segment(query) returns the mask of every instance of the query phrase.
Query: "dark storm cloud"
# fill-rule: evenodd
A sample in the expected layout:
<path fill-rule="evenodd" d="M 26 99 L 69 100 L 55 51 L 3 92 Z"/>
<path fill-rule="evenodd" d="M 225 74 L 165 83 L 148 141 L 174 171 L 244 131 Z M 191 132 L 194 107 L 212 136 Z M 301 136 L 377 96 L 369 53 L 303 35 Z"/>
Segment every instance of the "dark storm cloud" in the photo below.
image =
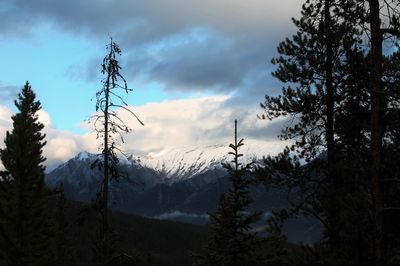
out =
<path fill-rule="evenodd" d="M 5 28 L 16 28 L 22 27 L 26 29 L 30 28 L 31 32 L 35 29 L 39 23 L 53 23 L 62 29 L 74 33 L 87 33 L 92 35 L 96 35 L 103 31 L 107 32 L 110 28 L 124 21 L 123 16 L 116 16 L 119 11 L 117 8 L 107 8 L 107 3 L 104 1 L 75 1 L 77 0 L 65 1 L 37 0 L 33 1 L 15 0 L 6 0 L 1 4 L 2 8 L 2 14 L 5 21 Z"/>
<path fill-rule="evenodd" d="M 73 0 L 65 1 L 43 0 L 28 1 L 24 0 L 4 0 L 2 4 L 3 14 L 10 18 L 19 13 L 18 19 L 14 19 L 13 24 L 17 21 L 28 19 L 32 21 L 51 20 L 55 22 L 64 29 L 74 32 L 84 30 L 94 35 L 127 30 L 140 34 L 129 35 L 130 42 L 145 39 L 149 40 L 172 34 L 193 26 L 208 26 L 222 32 L 227 32 L 238 35 L 253 35 L 263 31 L 269 35 L 273 30 L 278 32 L 287 27 L 288 22 L 303 1 L 299 0 L 271 0 L 267 1 L 255 0 L 249 0 L 245 3 L 241 0 L 206 0 L 202 1 L 180 0 L 121 0 L 117 1 L 107 0 Z M 27 13 L 31 16 L 24 17 Z"/>
<path fill-rule="evenodd" d="M 133 56 L 128 61 L 128 70 L 132 76 L 146 76 L 147 81 L 156 81 L 165 84 L 167 89 L 172 90 L 181 90 L 188 91 L 192 90 L 210 89 L 214 91 L 228 91 L 236 88 L 242 81 L 243 71 L 247 71 L 248 65 L 243 64 L 239 64 L 240 59 L 235 51 L 233 40 L 221 36 L 210 30 L 197 28 L 186 31 L 152 45 L 143 51 L 141 51 L 137 57 Z M 137 69 L 144 69 L 146 73 L 141 72 L 137 72 Z"/>
<path fill-rule="evenodd" d="M 209 0 L 199 1 L 177 0 L 122 0 L 118 1 L 104 0 L 73 0 L 65 1 L 43 0 L 28 1 L 24 0 L 5 0 L 0 6 L 2 25 L 0 35 L 17 34 L 27 34 L 42 23 L 50 23 L 61 31 L 86 36 L 96 41 L 103 40 L 108 33 L 113 36 L 128 57 L 125 69 L 128 78 L 162 83 L 169 90 L 191 91 L 236 92 L 243 91 L 237 95 L 248 95 L 243 90 L 257 90 L 264 85 L 262 81 L 251 79 L 254 72 L 260 72 L 270 67 L 269 62 L 275 52 L 277 43 L 292 31 L 290 17 L 297 14 L 302 0 L 272 0 L 268 1 L 254 0 L 243 1 L 239 0 Z M 270 79 L 269 73 L 265 72 L 264 80 Z"/>
<path fill-rule="evenodd" d="M 167 90 L 182 91 L 210 91 L 223 94 L 235 92 L 231 101 L 261 101 L 265 93 L 280 87 L 279 83 L 271 77 L 270 73 L 273 69 L 270 64 L 271 58 L 276 55 L 275 48 L 277 42 L 272 42 L 263 36 L 253 36 L 253 39 L 234 38 L 206 28 L 196 28 L 177 34 L 173 38 L 164 39 L 147 47 L 143 47 L 130 55 L 125 69 L 130 77 L 138 78 L 143 77 L 146 82 L 155 81 L 165 85 Z"/>

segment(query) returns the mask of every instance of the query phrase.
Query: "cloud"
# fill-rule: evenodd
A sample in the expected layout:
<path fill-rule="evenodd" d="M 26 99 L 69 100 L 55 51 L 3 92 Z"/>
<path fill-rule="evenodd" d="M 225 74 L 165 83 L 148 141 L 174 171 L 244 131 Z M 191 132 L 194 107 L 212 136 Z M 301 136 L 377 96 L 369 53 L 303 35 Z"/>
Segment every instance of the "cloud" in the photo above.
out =
<path fill-rule="evenodd" d="M 27 2 L 23 0 L 4 0 L 0 6 L 0 11 L 4 20 L 5 30 L 17 26 L 21 28 L 32 28 L 45 21 L 51 21 L 63 30 L 75 33 L 87 34 L 94 36 L 102 36 L 106 33 L 124 33 L 125 39 L 132 43 L 148 42 L 193 26 L 209 26 L 219 31 L 231 34 L 254 34 L 254 32 L 281 31 L 287 24 L 287 19 L 298 13 L 299 8 L 303 1 L 297 0 L 249 0 L 245 2 L 238 0 L 207 0 L 203 1 L 183 0 L 121 0 L 117 2 L 108 0 L 90 0 L 84 1 L 76 0 L 64 1 L 38 0 Z"/>
<path fill-rule="evenodd" d="M 172 220 L 181 218 L 200 219 L 207 220 L 209 219 L 209 215 L 207 214 L 203 214 L 189 213 L 178 211 L 171 211 L 169 212 L 163 213 L 159 215 L 153 217 L 153 218 L 158 219 L 164 220 L 165 219 L 170 219 Z"/>
<path fill-rule="evenodd" d="M 206 97 L 182 100 L 169 100 L 159 103 L 153 103 L 133 108 L 132 109 L 141 119 L 145 125 L 144 127 L 139 126 L 133 118 L 126 112 L 121 111 L 120 114 L 124 121 L 128 121 L 128 125 L 134 129 L 134 133 L 125 136 L 126 143 L 124 146 L 124 150 L 135 153 L 147 154 L 151 152 L 158 152 L 167 148 L 194 147 L 198 147 L 210 145 L 230 143 L 232 139 L 233 125 L 233 121 L 237 118 L 239 126 L 238 130 L 241 137 L 245 138 L 270 143 L 267 145 L 283 147 L 284 143 L 280 142 L 277 137 L 285 120 L 267 121 L 258 119 L 257 116 L 262 110 L 258 108 L 247 108 L 240 105 L 235 106 L 225 104 L 231 99 L 227 96 L 211 96 Z"/>
<path fill-rule="evenodd" d="M 38 116 L 38 121 L 44 125 L 46 127 L 50 127 L 51 125 L 51 119 L 49 113 L 44 111 L 42 108 L 41 110 L 39 110 L 37 114 Z"/>
<path fill-rule="evenodd" d="M 89 133 L 85 135 L 78 135 L 56 129 L 52 127 L 50 115 L 45 110 L 40 110 L 38 113 L 39 118 L 38 120 L 45 125 L 43 132 L 46 136 L 47 143 L 43 149 L 43 154 L 47 159 L 45 163 L 49 170 L 53 169 L 54 167 L 76 155 L 79 151 L 84 150 L 94 152 L 94 145 L 96 145 L 95 136 L 93 141 L 86 141 L 91 134 Z M 0 105 L 0 148 L 5 148 L 4 140 L 7 131 L 12 131 L 12 120 L 11 118 L 14 113 L 7 107 Z M 0 161 L 0 168 L 2 167 Z"/>
<path fill-rule="evenodd" d="M 123 148 L 129 152 L 146 153 L 173 147 L 221 143 L 231 139 L 233 119 L 239 119 L 239 129 L 243 137 L 266 141 L 275 145 L 283 121 L 259 121 L 256 115 L 262 111 L 258 106 L 265 93 L 272 93 L 278 86 L 276 82 L 268 77 L 271 67 L 269 62 L 279 41 L 290 34 L 293 28 L 289 17 L 298 15 L 303 0 L 206 0 L 202 1 L 186 0 L 118 0 L 75 0 L 63 1 L 41 0 L 30 1 L 20 0 L 5 0 L 0 2 L 0 41 L 15 38 L 29 38 L 49 26 L 58 32 L 87 38 L 95 47 L 103 46 L 109 32 L 123 49 L 122 61 L 123 67 L 122 72 L 128 81 L 160 84 L 166 91 L 197 93 L 201 95 L 225 95 L 181 100 L 168 100 L 132 108 L 145 123 L 145 127 L 141 127 L 126 113 L 121 114 L 135 131 L 126 137 L 127 143 Z M 45 124 L 48 143 L 44 151 L 49 166 L 62 162 L 84 149 L 96 153 L 99 143 L 94 133 L 79 135 L 53 128 L 51 116 L 43 110 L 38 118 Z M 82 65 L 72 63 L 64 74 L 71 79 L 88 81 L 99 78 L 97 73 L 99 58 L 82 58 Z M 0 138 L 11 126 L 11 111 L 0 105 Z M 0 84 L 0 100 L 11 100 L 15 98 L 18 88 Z"/>
<path fill-rule="evenodd" d="M 252 141 L 263 143 L 263 147 L 269 147 L 268 151 L 274 153 L 280 151 L 286 143 L 279 141 L 277 137 L 285 120 L 270 121 L 260 120 L 256 117 L 262 110 L 240 106 L 226 105 L 230 98 L 226 96 L 212 96 L 207 97 L 179 100 L 167 100 L 160 103 L 151 103 L 136 107 L 130 107 L 140 118 L 146 126 L 140 126 L 128 112 L 119 109 L 120 117 L 133 129 L 133 133 L 125 135 L 125 142 L 120 148 L 129 154 L 140 155 L 140 156 L 175 148 L 200 147 L 222 144 L 231 143 L 233 134 L 233 120 L 238 119 L 238 130 L 239 136 Z M 43 110 L 39 114 L 39 120 L 44 123 L 47 144 L 44 148 L 44 155 L 47 159 L 46 164 L 49 170 L 71 158 L 81 151 L 86 151 L 97 153 L 101 143 L 101 139 L 96 139 L 96 135 L 89 124 L 87 128 L 92 132 L 80 135 L 58 129 L 52 127 L 51 119 L 48 113 Z M 0 105 L 0 139 L 4 138 L 6 130 L 12 130 L 11 116 L 12 111 Z"/>
<path fill-rule="evenodd" d="M 266 67 L 269 66 L 269 59 L 272 46 L 266 39 L 252 40 L 252 42 L 242 39 L 232 39 L 210 29 L 204 28 L 192 28 L 141 48 L 135 52 L 130 53 L 124 72 L 128 72 L 129 78 L 143 79 L 147 82 L 155 81 L 165 85 L 167 90 L 178 91 L 211 91 L 219 93 L 233 91 L 241 89 L 248 92 L 255 89 L 264 91 L 268 87 L 268 83 Z"/>
<path fill-rule="evenodd" d="M 4 106 L 0 105 L 0 136 L 4 136 L 6 135 L 6 131 L 10 129 L 12 125 L 12 119 L 11 121 L 12 112 L 10 109 Z M 4 147 L 3 137 L 0 142 L 0 148 Z"/>
<path fill-rule="evenodd" d="M 237 86 L 241 82 L 240 77 L 242 73 L 238 73 L 240 69 L 235 56 L 227 56 L 233 52 L 233 44 L 231 40 L 218 35 L 209 30 L 200 28 L 195 28 L 175 35 L 163 40 L 158 43 L 150 45 L 138 57 L 132 56 L 128 62 L 129 70 L 132 76 L 136 76 L 146 74 L 148 81 L 155 81 L 165 84 L 169 90 L 193 91 L 204 89 L 211 89 L 215 91 L 227 90 L 228 87 Z M 141 66 L 141 71 L 137 72 L 138 67 Z"/>
<path fill-rule="evenodd" d="M 275 53 L 278 42 L 289 34 L 293 28 L 289 17 L 298 16 L 302 0 L 251 0 L 247 1 L 235 0 L 207 0 L 203 1 L 183 0 L 121 0 L 116 2 L 108 0 L 76 0 L 62 1 L 40 0 L 31 1 L 17 0 L 5 0 L 0 7 L 0 16 L 3 20 L 0 35 L 7 36 L 16 29 L 13 34 L 33 32 L 42 24 L 51 24 L 59 31 L 90 38 L 96 43 L 103 42 L 108 32 L 112 35 L 127 55 L 125 71 L 129 80 L 148 82 L 157 82 L 164 85 L 166 90 L 190 92 L 197 91 L 218 93 L 250 91 L 270 88 L 267 69 L 271 58 Z M 78 66 L 74 66 L 67 70 L 68 76 L 76 76 L 76 71 L 87 73 L 89 78 L 98 77 L 92 73 L 99 60 L 88 59 L 87 71 L 80 71 Z M 254 79 L 254 73 L 263 73 L 263 81 Z M 245 94 L 246 98 L 256 99 L 255 94 Z M 243 97 L 244 93 L 238 93 L 238 97 Z"/>
<path fill-rule="evenodd" d="M 20 89 L 19 87 L 15 86 L 7 85 L 3 85 L 0 81 L 0 101 L 7 102 L 11 101 L 11 100 L 15 99 Z"/>
<path fill-rule="evenodd" d="M 144 82 L 157 82 L 164 85 L 166 91 L 197 92 L 210 92 L 218 94 L 222 93 L 235 92 L 240 99 L 257 100 L 266 92 L 273 93 L 277 83 L 275 79 L 269 75 L 274 68 L 271 65 L 270 60 L 277 55 L 276 47 L 281 39 L 285 36 L 280 32 L 231 34 L 227 32 L 219 31 L 214 28 L 193 26 L 141 46 L 131 46 L 127 45 L 129 54 L 123 71 L 129 79 L 138 80 Z"/>

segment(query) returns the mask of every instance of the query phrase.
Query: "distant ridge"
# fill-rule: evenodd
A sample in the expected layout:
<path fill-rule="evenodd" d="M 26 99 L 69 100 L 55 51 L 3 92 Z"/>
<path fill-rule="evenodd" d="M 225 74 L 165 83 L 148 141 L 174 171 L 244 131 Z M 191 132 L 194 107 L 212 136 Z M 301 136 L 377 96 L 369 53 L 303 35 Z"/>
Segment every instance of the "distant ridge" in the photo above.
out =
<path fill-rule="evenodd" d="M 126 213 L 161 219 L 172 219 L 192 223 L 203 224 L 208 222 L 207 214 L 214 211 L 221 193 L 227 191 L 229 182 L 226 170 L 222 168 L 221 162 L 227 160 L 227 153 L 229 149 L 227 145 L 216 145 L 203 148 L 172 149 L 153 154 L 149 157 L 132 156 L 121 159 L 120 167 L 121 179 L 110 183 L 110 208 Z M 91 163 L 98 157 L 87 152 L 81 152 L 46 175 L 45 182 L 51 187 L 56 187 L 63 183 L 66 195 L 69 199 L 81 202 L 90 202 L 94 200 L 99 189 L 103 173 L 90 168 Z M 277 210 L 288 205 L 287 192 L 276 189 L 271 189 L 267 191 L 262 185 L 251 188 L 251 196 L 254 201 L 250 209 L 261 211 L 267 214 L 273 210 Z M 291 227 L 304 227 L 304 230 L 292 230 L 292 235 L 288 238 L 294 241 L 312 242 L 319 237 L 319 232 L 303 234 L 308 229 L 315 226 L 315 221 L 306 220 L 295 221 Z M 268 147 L 256 143 L 247 142 L 242 150 L 244 157 L 244 162 L 256 161 L 260 163 L 263 156 L 269 153 L 265 151 Z"/>

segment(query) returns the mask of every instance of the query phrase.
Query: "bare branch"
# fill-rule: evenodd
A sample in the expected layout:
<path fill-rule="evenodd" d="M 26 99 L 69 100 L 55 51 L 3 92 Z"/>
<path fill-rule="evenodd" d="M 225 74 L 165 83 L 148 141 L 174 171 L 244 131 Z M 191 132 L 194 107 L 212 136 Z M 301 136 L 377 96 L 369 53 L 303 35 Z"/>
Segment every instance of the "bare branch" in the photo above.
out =
<path fill-rule="evenodd" d="M 136 114 L 124 106 L 113 104 L 112 106 L 121 108 L 127 111 L 133 115 L 142 126 L 144 126 L 144 124 L 136 115 Z"/>

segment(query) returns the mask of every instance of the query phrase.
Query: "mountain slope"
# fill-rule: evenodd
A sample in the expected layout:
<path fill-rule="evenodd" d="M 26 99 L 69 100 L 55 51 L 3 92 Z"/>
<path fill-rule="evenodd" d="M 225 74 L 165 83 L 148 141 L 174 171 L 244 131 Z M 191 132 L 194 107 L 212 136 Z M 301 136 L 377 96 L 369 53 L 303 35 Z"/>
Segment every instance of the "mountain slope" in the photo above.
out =
<path fill-rule="evenodd" d="M 230 147 L 221 145 L 215 145 L 202 148 L 189 148 L 185 150 L 173 149 L 151 154 L 143 158 L 131 156 L 120 161 L 120 171 L 122 176 L 119 181 L 112 181 L 110 187 L 110 197 L 112 202 L 110 207 L 125 212 L 148 216 L 158 216 L 177 211 L 184 213 L 202 215 L 208 212 L 212 212 L 215 208 L 221 193 L 226 191 L 229 185 L 226 170 L 222 168 L 221 162 L 226 161 Z M 63 183 L 67 197 L 77 201 L 86 202 L 93 200 L 100 187 L 102 172 L 90 169 L 90 165 L 97 157 L 92 154 L 83 152 L 58 167 L 46 176 L 46 182 L 50 187 L 55 187 Z M 265 208 L 265 205 L 278 207 L 284 204 L 280 196 L 271 198 L 269 194 L 264 193 L 263 189 L 254 189 L 255 203 L 254 208 Z M 242 148 L 244 162 L 252 162 L 263 156 L 265 150 L 260 143 L 250 142 Z"/>
<path fill-rule="evenodd" d="M 117 233 L 116 237 L 120 248 L 126 253 L 144 263 L 138 265 L 147 265 L 178 266 L 191 265 L 193 261 L 192 253 L 198 253 L 206 243 L 208 230 L 205 226 L 193 225 L 169 221 L 164 221 L 131 215 L 113 211 L 110 214 L 113 228 Z M 91 265 L 92 242 L 98 223 L 97 212 L 84 212 L 85 217 L 84 221 L 78 224 L 74 222 L 82 217 L 82 210 L 87 208 L 81 204 L 70 201 L 68 212 L 68 219 L 73 224 L 72 228 L 73 242 L 75 248 L 76 266 Z"/>
<path fill-rule="evenodd" d="M 229 143 L 225 144 L 213 145 L 202 147 L 193 147 L 170 149 L 166 149 L 156 153 L 150 153 L 146 156 L 142 157 L 131 157 L 130 160 L 138 163 L 144 167 L 150 168 L 155 170 L 163 176 L 167 178 L 169 183 L 186 180 L 206 172 L 212 169 L 221 169 L 221 163 L 231 159 L 228 158 L 228 152 L 230 152 Z M 245 141 L 245 145 L 241 147 L 240 151 L 244 156 L 242 157 L 243 163 L 248 163 L 254 160 L 260 159 L 269 154 L 276 152 L 275 148 L 270 143 L 248 140 L 250 141 Z"/>
<path fill-rule="evenodd" d="M 229 186 L 229 180 L 225 169 L 221 167 L 221 162 L 225 160 L 229 148 L 225 146 L 209 146 L 204 149 L 170 150 L 150 155 L 145 158 L 133 157 L 121 160 L 120 169 L 122 176 L 118 181 L 112 181 L 110 185 L 110 208 L 126 213 L 162 219 L 171 219 L 193 223 L 205 223 L 209 222 L 207 213 L 214 212 L 217 206 L 220 194 L 228 190 Z M 95 199 L 100 187 L 102 174 L 97 170 L 90 169 L 91 164 L 96 158 L 95 154 L 81 153 L 46 175 L 46 183 L 51 187 L 55 187 L 63 183 L 66 195 L 69 199 L 82 202 L 89 202 Z M 288 206 L 287 192 L 283 190 L 273 189 L 266 191 L 262 185 L 251 188 L 251 196 L 254 201 L 249 210 L 261 211 L 265 213 L 263 224 L 271 211 Z M 311 242 L 319 237 L 319 230 L 313 230 L 317 234 L 311 233 L 303 234 L 315 226 L 315 221 L 304 219 L 292 222 L 287 231 L 292 231 L 290 238 L 294 242 L 302 241 Z M 245 162 L 256 161 L 264 154 L 262 146 L 256 146 L 247 145 L 247 150 L 243 149 Z"/>

